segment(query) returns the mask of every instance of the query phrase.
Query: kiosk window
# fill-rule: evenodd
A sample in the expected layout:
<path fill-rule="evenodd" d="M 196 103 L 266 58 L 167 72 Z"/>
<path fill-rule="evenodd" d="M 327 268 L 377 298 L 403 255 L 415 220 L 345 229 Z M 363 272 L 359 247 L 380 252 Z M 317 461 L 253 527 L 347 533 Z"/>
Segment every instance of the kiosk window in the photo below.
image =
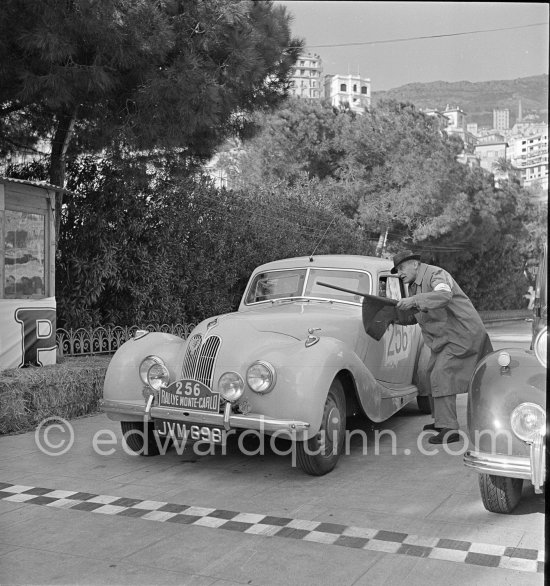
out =
<path fill-rule="evenodd" d="M 5 265 L 4 271 L 5 275 L 4 292 L 4 298 L 40 298 L 45 296 L 45 215 L 19 211 L 5 210 L 5 234 L 4 243 L 5 257 L 4 261 Z"/>

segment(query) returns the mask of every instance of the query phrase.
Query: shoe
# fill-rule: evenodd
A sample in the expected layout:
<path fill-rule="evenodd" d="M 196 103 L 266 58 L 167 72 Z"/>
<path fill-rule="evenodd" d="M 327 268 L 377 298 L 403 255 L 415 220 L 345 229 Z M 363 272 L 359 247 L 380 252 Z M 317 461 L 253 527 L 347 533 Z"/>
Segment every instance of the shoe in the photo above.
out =
<path fill-rule="evenodd" d="M 436 428 L 435 423 L 430 423 L 432 424 L 428 424 L 424 425 L 423 430 L 424 431 L 438 431 L 442 429 L 443 428 L 437 427 Z"/>
<path fill-rule="evenodd" d="M 457 430 L 452 429 L 442 428 L 437 435 L 433 436 L 428 439 L 428 442 L 432 444 L 446 444 L 456 442 L 460 440 L 460 436 Z"/>

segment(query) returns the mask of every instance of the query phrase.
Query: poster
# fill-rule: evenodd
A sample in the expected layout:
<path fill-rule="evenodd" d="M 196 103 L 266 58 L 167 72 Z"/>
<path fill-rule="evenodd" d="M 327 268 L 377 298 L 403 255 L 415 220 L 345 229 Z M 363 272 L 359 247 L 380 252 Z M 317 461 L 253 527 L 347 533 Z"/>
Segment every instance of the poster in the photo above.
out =
<path fill-rule="evenodd" d="M 0 371 L 2 370 L 21 367 L 25 365 L 34 365 L 43 366 L 56 364 L 56 302 L 54 297 L 39 299 L 6 299 L 0 300 Z"/>

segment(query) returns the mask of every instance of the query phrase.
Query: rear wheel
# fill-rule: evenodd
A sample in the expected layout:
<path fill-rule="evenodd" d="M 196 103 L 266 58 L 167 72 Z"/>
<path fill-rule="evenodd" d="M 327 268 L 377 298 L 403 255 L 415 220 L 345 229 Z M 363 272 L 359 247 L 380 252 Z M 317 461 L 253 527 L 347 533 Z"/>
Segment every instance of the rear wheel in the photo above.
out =
<path fill-rule="evenodd" d="M 432 412 L 431 408 L 430 397 L 428 396 L 419 396 L 421 395 L 417 396 L 417 405 L 420 412 L 424 414 L 431 414 Z"/>
<path fill-rule="evenodd" d="M 346 406 L 344 390 L 340 381 L 336 378 L 331 385 L 327 397 L 324 408 L 319 432 L 312 438 L 306 441 L 296 443 L 297 461 L 302 470 L 308 474 L 316 476 L 324 475 L 334 469 L 340 456 L 343 446 L 345 434 L 346 414 Z"/>
<path fill-rule="evenodd" d="M 123 422 L 121 424 L 124 442 L 129 449 L 135 453 L 142 456 L 158 456 L 160 452 L 156 437 L 153 431 L 154 427 L 153 423 L 133 422 Z"/>
<path fill-rule="evenodd" d="M 521 497 L 523 483 L 522 479 L 497 476 L 486 474 L 479 474 L 479 484 L 482 501 L 486 509 L 491 512 L 498 513 L 508 513 L 512 512 L 519 502 Z"/>

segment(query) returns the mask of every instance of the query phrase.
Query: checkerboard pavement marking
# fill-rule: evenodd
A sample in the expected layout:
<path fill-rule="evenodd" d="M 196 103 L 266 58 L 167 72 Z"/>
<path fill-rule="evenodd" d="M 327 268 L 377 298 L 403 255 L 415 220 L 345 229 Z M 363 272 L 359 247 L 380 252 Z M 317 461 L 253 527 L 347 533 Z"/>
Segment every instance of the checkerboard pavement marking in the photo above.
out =
<path fill-rule="evenodd" d="M 542 573 L 544 569 L 544 550 L 522 548 L 450 539 L 425 537 L 417 535 L 371 528 L 357 527 L 334 523 L 305 520 L 155 501 L 29 486 L 0 482 L 0 500 L 90 512 L 108 515 L 131 517 L 150 521 L 176 523 L 226 530 L 255 535 L 296 539 L 328 545 L 448 561 L 467 564 L 535 573 Z"/>

